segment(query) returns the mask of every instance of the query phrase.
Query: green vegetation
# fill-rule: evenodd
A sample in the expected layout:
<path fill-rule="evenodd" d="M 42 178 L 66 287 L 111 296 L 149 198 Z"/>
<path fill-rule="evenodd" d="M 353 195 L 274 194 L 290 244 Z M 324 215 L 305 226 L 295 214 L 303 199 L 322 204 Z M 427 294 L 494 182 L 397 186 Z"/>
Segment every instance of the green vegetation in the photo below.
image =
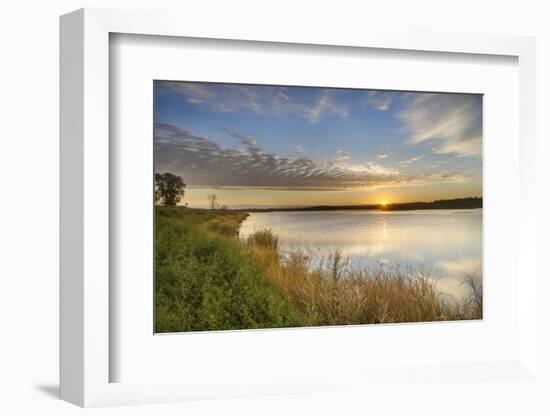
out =
<path fill-rule="evenodd" d="M 409 270 L 404 272 L 396 267 L 381 267 L 375 270 L 351 270 L 346 258 L 338 251 L 328 258 L 313 260 L 299 253 L 291 253 L 283 257 L 278 252 L 278 239 L 268 230 L 258 231 L 243 241 L 238 238 L 238 227 L 248 214 L 239 211 L 190 209 L 182 207 L 156 206 L 156 244 L 155 309 L 156 332 L 168 332 L 332 325 L 403 322 L 417 322 L 481 318 L 482 295 L 473 278 L 467 282 L 472 288 L 471 296 L 460 301 L 445 299 L 437 293 L 434 280 L 425 275 Z"/>
<path fill-rule="evenodd" d="M 236 233 L 241 222 L 248 214 L 219 210 L 194 210 L 181 207 L 156 207 L 156 227 L 155 320 L 156 332 L 196 331 L 299 326 L 296 309 L 277 292 L 265 278 L 261 265 L 237 239 Z"/>

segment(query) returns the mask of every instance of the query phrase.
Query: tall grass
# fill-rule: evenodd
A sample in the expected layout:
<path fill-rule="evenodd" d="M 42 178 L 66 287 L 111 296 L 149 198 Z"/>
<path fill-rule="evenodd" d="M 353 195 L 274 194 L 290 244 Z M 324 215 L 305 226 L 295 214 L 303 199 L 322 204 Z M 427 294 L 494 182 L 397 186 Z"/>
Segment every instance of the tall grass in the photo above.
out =
<path fill-rule="evenodd" d="M 470 295 L 466 297 L 463 301 L 465 304 L 464 309 L 471 311 L 471 315 L 475 318 L 479 319 L 482 317 L 483 305 L 483 296 L 482 283 L 478 276 L 472 275 L 466 278 L 462 284 L 466 284 L 468 286 Z"/>
<path fill-rule="evenodd" d="M 272 233 L 270 229 L 263 229 L 255 232 L 247 237 L 245 241 L 249 247 L 255 247 L 269 250 L 276 251 L 278 247 L 278 238 Z"/>
<path fill-rule="evenodd" d="M 302 311 L 305 325 L 332 325 L 382 323 L 439 321 L 446 320 L 480 319 L 482 311 L 482 297 L 480 289 L 472 292 L 472 296 L 465 299 L 457 300 L 442 297 L 437 288 L 437 282 L 427 274 L 409 269 L 403 270 L 397 266 L 380 266 L 376 268 L 354 269 L 350 266 L 349 260 L 338 251 L 327 257 L 320 259 L 312 259 L 298 252 L 294 252 L 282 257 L 270 247 L 254 244 L 257 238 L 253 233 L 247 240 L 247 244 L 252 247 L 255 257 L 259 259 L 269 281 L 288 299 Z M 269 230 L 263 230 L 261 241 L 268 240 Z"/>
<path fill-rule="evenodd" d="M 312 259 L 299 252 L 279 254 L 277 237 L 269 230 L 260 230 L 242 240 L 238 238 L 238 228 L 248 214 L 229 210 L 196 210 L 179 207 L 156 207 L 155 259 L 155 328 L 157 332 L 170 332 L 304 326 L 433 321 L 482 318 L 482 293 L 476 279 L 464 283 L 470 286 L 472 295 L 458 301 L 445 298 L 438 293 L 435 280 L 425 274 L 411 270 L 402 270 L 396 266 L 382 266 L 372 269 L 353 269 L 347 258 L 338 251 L 324 258 Z"/>

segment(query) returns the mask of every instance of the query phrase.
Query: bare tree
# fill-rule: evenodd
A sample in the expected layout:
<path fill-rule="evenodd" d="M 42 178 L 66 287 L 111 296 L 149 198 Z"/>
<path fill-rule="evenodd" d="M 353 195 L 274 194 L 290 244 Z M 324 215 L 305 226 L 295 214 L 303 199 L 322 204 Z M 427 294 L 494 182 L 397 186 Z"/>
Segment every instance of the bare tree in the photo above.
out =
<path fill-rule="evenodd" d="M 217 205 L 217 202 L 218 198 L 216 194 L 209 194 L 207 197 L 207 198 L 210 203 L 210 205 L 211 209 L 215 209 Z"/>

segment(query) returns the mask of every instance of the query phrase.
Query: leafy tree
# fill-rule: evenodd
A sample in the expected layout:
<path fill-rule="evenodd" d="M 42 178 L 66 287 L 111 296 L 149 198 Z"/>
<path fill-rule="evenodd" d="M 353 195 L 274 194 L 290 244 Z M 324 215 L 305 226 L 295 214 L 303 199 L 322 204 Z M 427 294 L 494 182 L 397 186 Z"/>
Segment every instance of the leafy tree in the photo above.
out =
<path fill-rule="evenodd" d="M 217 202 L 218 198 L 216 194 L 209 194 L 207 197 L 207 198 L 210 203 L 210 205 L 211 209 L 215 209 L 217 205 Z"/>
<path fill-rule="evenodd" d="M 186 185 L 181 177 L 170 173 L 162 173 L 164 174 L 155 173 L 155 202 L 163 205 L 174 206 L 183 198 Z"/>

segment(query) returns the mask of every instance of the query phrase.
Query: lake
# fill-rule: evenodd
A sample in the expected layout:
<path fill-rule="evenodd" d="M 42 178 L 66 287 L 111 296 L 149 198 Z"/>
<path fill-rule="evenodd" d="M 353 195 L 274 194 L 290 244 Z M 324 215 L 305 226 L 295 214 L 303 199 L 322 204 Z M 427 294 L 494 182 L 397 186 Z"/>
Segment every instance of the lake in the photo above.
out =
<path fill-rule="evenodd" d="M 351 267 L 358 268 L 397 265 L 404 269 L 410 267 L 415 270 L 427 272 L 437 280 L 439 289 L 458 298 L 469 292 L 466 284 L 461 284 L 466 277 L 473 276 L 481 280 L 482 272 L 482 209 L 463 210 L 374 211 L 370 210 L 287 212 L 273 212 L 251 213 L 241 226 L 240 234 L 243 238 L 257 230 L 270 229 L 279 239 L 279 249 L 282 255 L 289 251 L 299 251 L 313 258 L 327 256 L 339 250 L 349 259 Z"/>

